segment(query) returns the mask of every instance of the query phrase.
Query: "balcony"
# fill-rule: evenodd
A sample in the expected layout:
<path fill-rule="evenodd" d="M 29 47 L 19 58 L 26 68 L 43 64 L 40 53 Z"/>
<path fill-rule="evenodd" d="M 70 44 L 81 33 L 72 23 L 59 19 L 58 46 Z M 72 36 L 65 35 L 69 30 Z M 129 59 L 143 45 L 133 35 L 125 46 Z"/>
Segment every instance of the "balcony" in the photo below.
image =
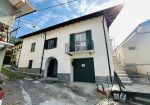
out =
<path fill-rule="evenodd" d="M 24 16 L 25 15 L 31 13 L 35 11 L 35 9 L 31 4 L 31 3 L 27 1 L 29 0 L 9 0 L 10 3 L 15 7 L 16 7 L 18 12 L 21 11 L 21 15 L 19 12 L 19 14 L 15 14 L 16 17 Z"/>
<path fill-rule="evenodd" d="M 9 40 L 9 35 L 10 37 L 9 33 L 10 34 L 9 30 L 11 30 L 11 26 L 10 28 L 9 26 L 5 24 L 0 22 L 0 49 L 14 45 L 8 42 Z"/>
<path fill-rule="evenodd" d="M 70 55 L 77 53 L 90 53 L 90 54 L 94 52 L 94 45 L 93 41 L 88 41 L 90 42 L 84 41 L 80 41 L 82 42 L 75 42 L 74 45 L 70 46 L 70 43 L 66 43 L 65 46 L 65 53 L 69 55 L 72 54 Z"/>

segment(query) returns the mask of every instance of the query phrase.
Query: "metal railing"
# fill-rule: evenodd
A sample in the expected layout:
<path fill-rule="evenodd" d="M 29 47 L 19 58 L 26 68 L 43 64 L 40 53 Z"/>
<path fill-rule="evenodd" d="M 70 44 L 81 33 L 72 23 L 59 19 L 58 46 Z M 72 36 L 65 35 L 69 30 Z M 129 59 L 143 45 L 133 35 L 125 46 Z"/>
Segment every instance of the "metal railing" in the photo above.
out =
<path fill-rule="evenodd" d="M 94 50 L 94 45 L 93 41 L 77 41 L 79 42 L 75 42 L 74 44 L 75 45 L 70 47 L 70 43 L 66 43 L 65 46 L 65 51 L 66 53 L 71 52 L 79 52 L 91 50 Z M 72 51 L 72 49 L 73 49 L 73 50 Z"/>

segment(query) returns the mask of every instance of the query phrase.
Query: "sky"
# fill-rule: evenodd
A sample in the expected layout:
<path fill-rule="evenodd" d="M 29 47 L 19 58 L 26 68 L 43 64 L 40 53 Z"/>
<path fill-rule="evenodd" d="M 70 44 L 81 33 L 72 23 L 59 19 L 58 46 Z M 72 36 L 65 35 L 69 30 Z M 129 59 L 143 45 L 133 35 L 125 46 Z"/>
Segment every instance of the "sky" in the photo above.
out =
<path fill-rule="evenodd" d="M 150 0 L 125 0 L 124 3 L 124 7 L 120 13 L 114 21 L 111 26 L 109 31 L 110 39 L 111 37 L 114 41 L 115 45 L 115 47 L 113 43 L 113 47 L 115 48 L 123 42 L 123 41 L 139 24 L 145 21 L 150 19 Z"/>
<path fill-rule="evenodd" d="M 112 38 L 115 44 L 115 47 L 119 45 L 134 29 L 139 24 L 149 19 L 150 19 L 150 0 L 77 0 L 77 1 L 61 6 L 53 8 L 43 11 L 33 13 L 25 16 L 21 18 L 21 21 L 25 21 L 26 22 L 34 24 L 32 25 L 30 24 L 20 23 L 20 27 L 21 27 L 18 32 L 18 37 L 47 27 L 75 18 L 94 12 L 101 10 L 108 7 L 122 3 L 124 3 L 124 7 L 113 23 L 110 27 L 109 32 L 110 38 Z M 33 6 L 36 9 L 40 9 L 51 6 L 66 2 L 71 0 L 28 0 Z M 14 26 L 16 26 L 17 22 L 16 21 Z M 33 25 L 37 26 L 33 28 Z"/>
<path fill-rule="evenodd" d="M 18 30 L 17 37 L 28 34 L 29 33 L 45 28 L 49 26 L 52 26 L 59 23 L 75 18 L 91 13 L 101 10 L 108 7 L 112 5 L 112 6 L 118 4 L 119 4 L 118 0 L 77 0 L 77 1 L 69 3 L 65 5 L 53 8 L 46 10 L 33 13 L 25 16 L 21 18 L 21 21 L 27 22 L 33 24 L 27 24 L 20 22 L 20 27 L 22 27 Z M 73 0 L 28 0 L 36 10 L 51 6 L 66 2 L 71 1 Z M 14 27 L 15 29 L 16 27 L 18 22 L 16 20 Z M 37 27 L 32 27 L 35 26 Z"/>

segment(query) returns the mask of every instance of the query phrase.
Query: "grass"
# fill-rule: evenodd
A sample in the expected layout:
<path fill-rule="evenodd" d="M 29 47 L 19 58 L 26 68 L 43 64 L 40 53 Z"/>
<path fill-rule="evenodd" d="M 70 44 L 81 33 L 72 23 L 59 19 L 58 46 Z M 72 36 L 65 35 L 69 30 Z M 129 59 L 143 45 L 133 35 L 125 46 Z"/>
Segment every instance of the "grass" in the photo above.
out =
<path fill-rule="evenodd" d="M 9 77 L 9 80 L 13 80 L 22 79 L 24 78 L 24 76 L 15 72 L 14 72 L 11 70 L 7 68 L 3 68 L 1 69 L 1 73 L 2 73 L 8 77 Z"/>

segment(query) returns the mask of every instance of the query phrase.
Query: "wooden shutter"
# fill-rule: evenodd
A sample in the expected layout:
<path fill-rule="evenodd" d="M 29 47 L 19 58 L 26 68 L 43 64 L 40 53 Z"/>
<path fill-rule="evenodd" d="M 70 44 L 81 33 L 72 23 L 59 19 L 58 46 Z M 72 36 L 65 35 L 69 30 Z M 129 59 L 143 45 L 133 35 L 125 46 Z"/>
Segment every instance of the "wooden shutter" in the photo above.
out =
<path fill-rule="evenodd" d="M 54 46 L 52 47 L 56 48 L 57 46 L 57 38 L 54 38 Z"/>
<path fill-rule="evenodd" d="M 75 38 L 74 34 L 70 34 L 70 52 L 74 52 L 75 50 Z"/>
<path fill-rule="evenodd" d="M 92 50 L 93 49 L 92 38 L 92 34 L 91 30 L 87 30 L 86 33 L 86 38 L 87 50 Z"/>

